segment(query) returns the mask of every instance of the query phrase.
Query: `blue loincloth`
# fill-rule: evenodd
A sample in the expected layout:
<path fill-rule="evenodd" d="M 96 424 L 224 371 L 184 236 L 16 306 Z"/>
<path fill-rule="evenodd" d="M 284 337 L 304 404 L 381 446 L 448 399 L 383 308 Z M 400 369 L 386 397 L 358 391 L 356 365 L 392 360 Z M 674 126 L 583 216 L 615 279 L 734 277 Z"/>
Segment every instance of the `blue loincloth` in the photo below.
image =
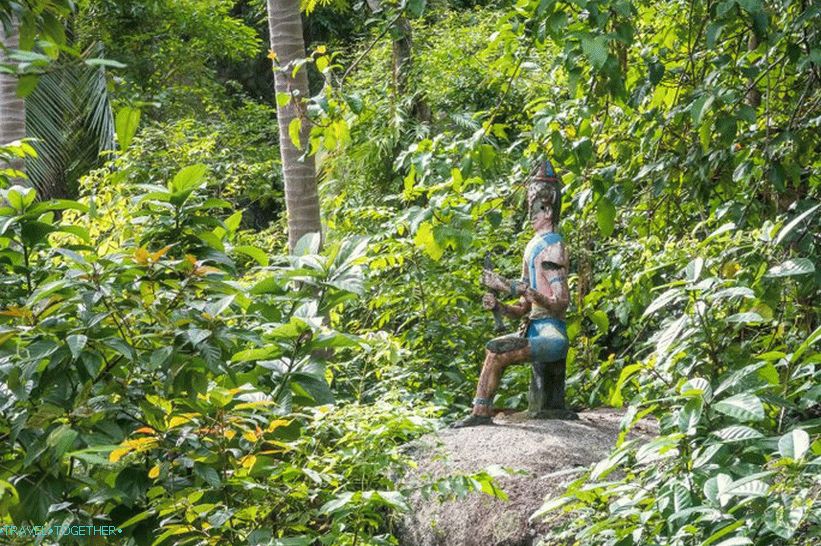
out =
<path fill-rule="evenodd" d="M 564 359 L 567 353 L 569 344 L 567 336 L 566 325 L 565 321 L 555 318 L 547 317 L 545 318 L 532 320 L 529 325 L 527 332 L 527 338 L 529 339 L 531 348 L 531 360 L 538 362 L 552 362 Z"/>

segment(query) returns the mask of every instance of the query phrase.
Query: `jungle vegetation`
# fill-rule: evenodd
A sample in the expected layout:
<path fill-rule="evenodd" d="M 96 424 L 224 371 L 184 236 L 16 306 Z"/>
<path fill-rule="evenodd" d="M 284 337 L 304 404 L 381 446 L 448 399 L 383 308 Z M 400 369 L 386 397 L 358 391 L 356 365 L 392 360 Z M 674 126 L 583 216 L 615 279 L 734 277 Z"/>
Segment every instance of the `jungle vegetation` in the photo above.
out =
<path fill-rule="evenodd" d="M 820 189 L 821 4 L 811 0 L 405 0 L 0 0 L 0 517 L 6 525 L 112 524 L 123 528 L 122 545 L 397 545 L 394 523 L 409 495 L 397 479 L 410 464 L 401 445 L 466 413 L 493 320 L 480 306 L 482 257 L 492 249 L 498 269 L 514 273 L 529 234 L 523 207 L 525 178 L 533 159 L 547 153 L 561 173 L 565 186 L 562 227 L 572 255 L 568 397 L 573 408 L 621 407 L 623 432 L 609 457 L 588 469 L 533 516 L 559 521 L 545 544 L 694 546 L 807 545 L 819 542 L 821 439 Z M 491 475 L 483 473 L 428 484 L 434 498 L 493 492 Z M 528 369 L 523 366 L 507 371 L 496 404 L 521 410 L 526 404 Z M 649 441 L 631 441 L 626 433 L 641 418 L 656 419 L 660 432 Z"/>

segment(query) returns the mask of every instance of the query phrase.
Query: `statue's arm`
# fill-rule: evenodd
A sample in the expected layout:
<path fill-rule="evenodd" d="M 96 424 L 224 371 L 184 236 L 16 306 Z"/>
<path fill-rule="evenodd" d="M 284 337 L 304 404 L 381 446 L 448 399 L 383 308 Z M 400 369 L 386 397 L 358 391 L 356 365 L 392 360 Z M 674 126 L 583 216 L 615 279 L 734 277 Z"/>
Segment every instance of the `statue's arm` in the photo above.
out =
<path fill-rule="evenodd" d="M 508 293 L 512 296 L 520 296 L 519 301 L 515 304 L 507 304 L 498 300 L 496 296 L 491 293 L 485 294 L 483 301 L 484 307 L 489 310 L 498 309 L 506 316 L 516 319 L 520 318 L 530 312 L 532 305 L 525 295 L 528 285 L 528 273 L 526 265 L 523 263 L 522 281 L 514 281 L 508 280 L 491 271 L 485 270 L 482 276 L 482 281 L 485 286 L 501 293 Z"/>
<path fill-rule="evenodd" d="M 523 295 L 517 304 L 506 304 L 499 301 L 499 308 L 503 314 L 511 318 L 518 319 L 530 312 L 530 310 L 532 305 Z"/>
<path fill-rule="evenodd" d="M 528 288 L 523 297 L 531 302 L 555 312 L 565 311 L 569 305 L 569 290 L 566 279 L 562 279 L 548 289 L 548 293 L 542 293 L 532 289 Z"/>

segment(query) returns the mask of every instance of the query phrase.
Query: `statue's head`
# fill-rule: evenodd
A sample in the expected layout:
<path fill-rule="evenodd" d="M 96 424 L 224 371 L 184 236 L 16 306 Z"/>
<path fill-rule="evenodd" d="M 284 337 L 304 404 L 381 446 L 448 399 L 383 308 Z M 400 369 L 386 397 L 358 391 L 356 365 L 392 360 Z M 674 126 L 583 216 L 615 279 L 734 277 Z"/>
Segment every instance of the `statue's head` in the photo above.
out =
<path fill-rule="evenodd" d="M 548 159 L 543 159 L 538 161 L 531 173 L 528 188 L 528 205 L 530 220 L 536 230 L 548 223 L 554 226 L 558 225 L 561 211 L 561 193 L 562 187 L 561 180 Z"/>

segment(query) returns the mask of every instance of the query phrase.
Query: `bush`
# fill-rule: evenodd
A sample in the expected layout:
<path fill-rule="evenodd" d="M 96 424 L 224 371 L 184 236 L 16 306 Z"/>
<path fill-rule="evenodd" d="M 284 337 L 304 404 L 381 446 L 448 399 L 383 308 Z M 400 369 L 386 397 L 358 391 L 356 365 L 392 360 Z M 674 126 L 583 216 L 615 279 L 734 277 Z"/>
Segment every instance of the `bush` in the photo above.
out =
<path fill-rule="evenodd" d="M 335 349 L 359 350 L 366 341 L 336 329 L 339 310 L 362 290 L 364 240 L 332 243 L 324 254 L 318 254 L 318 237 L 306 237 L 292 257 L 272 257 L 252 246 L 235 244 L 241 215 L 214 214 L 229 205 L 203 192 L 208 168 L 196 164 L 179 170 L 167 184 L 126 185 L 123 180 L 140 176 L 137 166 L 98 180 L 112 193 L 130 195 L 129 199 L 96 200 L 91 193 L 81 201 L 35 201 L 34 190 L 15 186 L 3 191 L 0 212 L 0 264 L 4 277 L 18 282 L 0 295 L 0 461 L 0 508 L 18 524 L 59 525 L 74 522 L 117 525 L 124 530 L 123 544 L 153 544 L 168 539 L 176 543 L 217 544 L 244 542 L 259 544 L 290 536 L 289 544 L 308 544 L 318 537 L 328 543 L 345 543 L 359 535 L 384 532 L 389 511 L 402 505 L 388 476 L 400 471 L 397 443 L 430 427 L 424 409 L 396 416 L 387 401 L 371 407 L 351 407 L 336 415 L 326 362 Z M 348 491 L 358 491 L 356 510 L 331 509 L 325 505 Z M 133 230 L 104 228 L 110 217 Z M 352 421 L 352 412 L 369 417 Z"/>

